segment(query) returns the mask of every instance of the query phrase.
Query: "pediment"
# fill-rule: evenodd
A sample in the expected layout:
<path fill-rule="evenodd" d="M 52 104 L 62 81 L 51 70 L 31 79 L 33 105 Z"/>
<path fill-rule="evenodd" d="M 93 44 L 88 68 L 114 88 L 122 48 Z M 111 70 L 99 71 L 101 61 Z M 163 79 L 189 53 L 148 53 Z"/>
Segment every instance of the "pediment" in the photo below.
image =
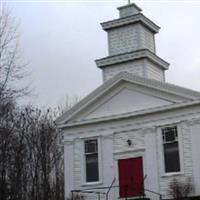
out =
<path fill-rule="evenodd" d="M 156 97 L 149 95 L 136 91 L 126 88 L 125 88 L 113 96 L 109 99 L 102 103 L 102 105 L 91 111 L 83 118 L 96 118 L 115 115 L 122 114 L 130 112 L 138 111 L 161 106 L 172 104 L 173 102 L 162 99 L 158 97 Z"/>
<path fill-rule="evenodd" d="M 59 117 L 56 120 L 57 125 L 61 126 L 65 124 L 83 121 L 87 121 L 93 119 L 102 119 L 107 117 L 112 118 L 112 117 L 121 116 L 128 113 L 132 113 L 140 111 L 145 112 L 150 111 L 155 108 L 161 110 L 168 106 L 185 102 L 193 101 L 200 98 L 200 93 L 192 90 L 171 84 L 166 83 L 144 78 L 138 76 L 132 75 L 126 72 L 121 72 L 106 82 L 95 90 L 90 94 L 83 99 L 77 104 L 69 110 L 65 112 Z"/>
<path fill-rule="evenodd" d="M 164 106 L 172 104 L 178 101 L 178 99 L 174 98 L 167 97 L 167 96 L 155 91 L 154 90 L 154 94 L 151 90 L 145 89 L 142 90 L 136 86 L 131 85 L 126 83 L 116 88 L 103 96 L 97 101 L 82 113 L 78 116 L 77 120 L 81 120 L 97 118 L 105 117 L 123 114 L 126 113 L 138 111 Z"/>

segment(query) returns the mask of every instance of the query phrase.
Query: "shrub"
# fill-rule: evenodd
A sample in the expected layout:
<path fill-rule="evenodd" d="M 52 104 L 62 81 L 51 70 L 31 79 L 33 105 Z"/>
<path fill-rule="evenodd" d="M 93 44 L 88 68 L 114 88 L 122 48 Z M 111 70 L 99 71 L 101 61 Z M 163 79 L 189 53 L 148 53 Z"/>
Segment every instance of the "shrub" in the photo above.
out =
<path fill-rule="evenodd" d="M 180 200 L 187 199 L 189 195 L 193 192 L 194 188 L 193 184 L 192 183 L 191 179 L 190 177 L 185 180 L 186 181 L 181 181 L 176 178 L 175 178 L 169 183 L 169 187 L 168 192 L 171 197 L 176 200 Z"/>

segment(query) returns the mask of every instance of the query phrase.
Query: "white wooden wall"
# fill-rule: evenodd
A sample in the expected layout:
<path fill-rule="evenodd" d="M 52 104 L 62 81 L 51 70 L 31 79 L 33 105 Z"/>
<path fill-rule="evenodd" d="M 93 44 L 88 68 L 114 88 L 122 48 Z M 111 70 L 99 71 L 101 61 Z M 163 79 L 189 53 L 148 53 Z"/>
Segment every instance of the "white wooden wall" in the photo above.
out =
<path fill-rule="evenodd" d="M 66 130 L 64 139 L 65 141 L 65 165 L 66 196 L 68 196 L 71 189 L 83 189 L 93 187 L 98 187 L 109 186 L 114 177 L 118 178 L 117 160 L 123 158 L 143 156 L 144 170 L 144 175 L 147 174 L 147 178 L 145 181 L 145 188 L 164 194 L 166 199 L 170 197 L 167 194 L 168 185 L 174 176 L 182 180 L 186 180 L 187 177 L 191 177 L 195 187 L 194 195 L 200 195 L 200 158 L 199 160 L 200 150 L 199 146 L 200 140 L 200 107 L 195 107 L 193 108 L 186 108 L 182 110 L 148 116 L 142 117 L 136 120 L 130 118 L 124 121 L 112 122 L 104 124 L 95 124 L 88 126 L 71 129 Z M 180 155 L 182 167 L 181 173 L 172 175 L 166 174 L 164 172 L 163 155 L 162 151 L 161 132 L 161 127 L 166 126 L 172 124 L 177 124 L 178 128 L 180 151 Z M 84 183 L 83 140 L 90 137 L 98 137 L 100 140 L 100 183 L 93 185 L 88 185 Z M 111 199 L 116 199 L 118 196 L 118 192 L 115 188 L 115 194 L 111 194 Z M 127 144 L 127 139 L 131 139 L 134 143 L 130 148 Z M 157 199 L 157 196 L 147 193 L 147 195 L 153 199 Z M 71 142 L 66 142 L 70 140 Z"/>

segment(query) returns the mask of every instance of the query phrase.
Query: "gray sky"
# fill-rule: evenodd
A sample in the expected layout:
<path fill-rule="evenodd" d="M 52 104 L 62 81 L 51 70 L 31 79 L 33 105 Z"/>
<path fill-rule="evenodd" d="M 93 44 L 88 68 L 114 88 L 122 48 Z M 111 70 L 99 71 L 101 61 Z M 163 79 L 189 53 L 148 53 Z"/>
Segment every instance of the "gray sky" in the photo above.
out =
<path fill-rule="evenodd" d="M 107 36 L 98 23 L 118 18 L 118 12 L 117 7 L 123 5 L 128 1 L 91 1 L 53 1 L 49 2 L 35 1 L 12 1 L 6 0 L 6 2 L 12 9 L 12 15 L 21 21 L 20 30 L 22 31 L 21 42 L 21 48 L 23 52 L 25 60 L 30 62 L 29 67 L 32 73 L 29 78 L 35 90 L 36 97 L 28 100 L 36 105 L 57 106 L 66 95 L 83 97 L 100 85 L 102 81 L 101 76 L 101 72 L 96 66 L 94 60 L 102 57 L 107 56 Z M 172 1 L 147 1 L 136 1 L 137 5 L 143 9 L 143 14 L 149 18 L 161 27 L 160 33 L 156 35 L 156 40 L 157 54 L 171 64 L 166 76 L 166 81 L 200 91 L 200 1 Z"/>

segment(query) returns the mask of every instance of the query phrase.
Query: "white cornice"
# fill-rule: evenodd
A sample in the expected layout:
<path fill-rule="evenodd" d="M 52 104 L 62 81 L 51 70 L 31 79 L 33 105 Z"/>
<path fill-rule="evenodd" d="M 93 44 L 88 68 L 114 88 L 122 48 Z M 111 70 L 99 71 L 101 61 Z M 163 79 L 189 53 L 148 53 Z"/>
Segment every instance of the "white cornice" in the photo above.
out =
<path fill-rule="evenodd" d="M 109 121 L 123 119 L 133 117 L 146 115 L 151 114 L 168 111 L 176 109 L 180 109 L 186 107 L 198 105 L 200 105 L 200 99 L 197 100 L 196 100 L 185 102 L 172 104 L 160 107 L 153 108 L 144 110 L 127 113 L 122 114 L 118 115 L 107 116 L 98 118 L 89 119 L 85 120 L 75 121 L 72 122 L 67 124 L 59 125 L 60 128 L 72 127 L 77 126 L 90 124 L 95 123 L 101 123 Z"/>
<path fill-rule="evenodd" d="M 96 60 L 97 67 L 102 68 L 112 65 L 125 62 L 131 61 L 143 58 L 146 58 L 155 63 L 161 67 L 165 70 L 168 69 L 169 63 L 168 63 L 153 53 L 147 49 L 142 49 L 135 51 L 126 53 L 113 56 L 109 56 L 101 59 Z"/>
<path fill-rule="evenodd" d="M 199 124 L 198 125 L 200 124 L 200 118 L 195 118 L 190 120 L 189 119 L 188 123 L 190 126 L 193 125 Z"/>
<path fill-rule="evenodd" d="M 107 30 L 119 27 L 130 24 L 132 24 L 140 22 L 150 30 L 155 33 L 159 33 L 158 32 L 160 28 L 159 26 L 158 26 L 142 14 L 140 13 L 138 14 L 122 18 L 117 19 L 110 21 L 101 23 L 103 29 L 107 31 Z"/>
<path fill-rule="evenodd" d="M 147 87 L 147 88 L 151 88 L 165 92 L 182 97 L 184 97 L 191 101 L 189 101 L 189 103 L 194 102 L 190 100 L 200 99 L 200 93 L 196 91 L 191 90 L 178 86 L 171 84 L 148 79 L 134 75 L 130 74 L 126 72 L 120 72 L 119 74 L 105 82 L 105 83 L 95 90 L 90 94 L 73 107 L 69 110 L 65 112 L 58 119 L 57 117 L 56 123 L 58 127 L 62 127 L 67 121 L 73 117 L 83 109 L 88 106 L 89 106 L 91 102 L 95 101 L 97 99 L 102 95 L 113 87 L 120 83 L 120 82 L 125 81 L 135 84 L 141 85 Z"/>

